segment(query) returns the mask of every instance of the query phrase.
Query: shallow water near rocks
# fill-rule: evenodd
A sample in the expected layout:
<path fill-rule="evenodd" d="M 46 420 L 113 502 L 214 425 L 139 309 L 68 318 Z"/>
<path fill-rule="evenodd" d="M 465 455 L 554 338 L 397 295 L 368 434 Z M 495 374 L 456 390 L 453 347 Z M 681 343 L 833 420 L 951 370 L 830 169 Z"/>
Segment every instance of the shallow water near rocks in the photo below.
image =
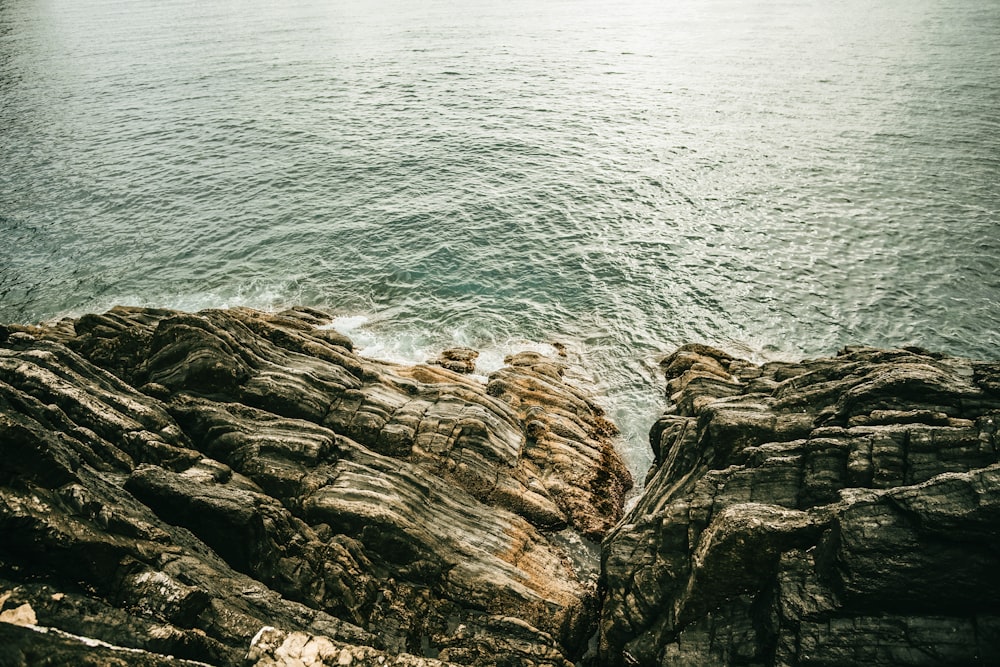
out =
<path fill-rule="evenodd" d="M 582 360 L 624 433 L 622 449 L 639 479 L 650 459 L 644 433 L 663 404 L 656 357 L 685 341 L 709 342 L 754 357 L 830 354 L 843 344 L 916 345 L 960 355 L 996 358 L 1000 337 L 1000 3 L 951 0 L 880 3 L 758 0 L 430 2 L 297 0 L 290 3 L 90 0 L 0 1 L 0 321 L 30 322 L 127 304 L 178 307 L 318 305 L 340 312 L 363 350 L 389 359 L 421 360 L 453 344 L 477 347 L 485 370 L 518 346 L 563 342 Z"/>

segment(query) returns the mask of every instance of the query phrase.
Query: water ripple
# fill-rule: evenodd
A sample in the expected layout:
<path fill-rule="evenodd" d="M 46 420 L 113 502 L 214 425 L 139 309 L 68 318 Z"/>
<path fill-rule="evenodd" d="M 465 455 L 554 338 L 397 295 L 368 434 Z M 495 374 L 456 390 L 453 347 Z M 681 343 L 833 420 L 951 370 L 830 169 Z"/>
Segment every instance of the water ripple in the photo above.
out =
<path fill-rule="evenodd" d="M 675 344 L 696 339 L 757 355 L 828 353 L 844 343 L 918 344 L 962 355 L 994 358 L 1000 342 L 1000 78 L 1000 5 L 952 1 L 784 3 L 768 0 L 575 2 L 401 2 L 196 3 L 191 0 L 129 3 L 113 0 L 13 1 L 0 4 L 0 320 L 32 321 L 126 302 L 192 308 L 241 304 L 272 308 L 301 301 L 367 317 L 366 332 L 419 349 L 457 343 L 500 348 L 511 340 L 561 340 L 580 345 L 627 432 L 624 445 L 638 473 L 648 458 L 643 432 L 660 401 L 654 358 Z"/>

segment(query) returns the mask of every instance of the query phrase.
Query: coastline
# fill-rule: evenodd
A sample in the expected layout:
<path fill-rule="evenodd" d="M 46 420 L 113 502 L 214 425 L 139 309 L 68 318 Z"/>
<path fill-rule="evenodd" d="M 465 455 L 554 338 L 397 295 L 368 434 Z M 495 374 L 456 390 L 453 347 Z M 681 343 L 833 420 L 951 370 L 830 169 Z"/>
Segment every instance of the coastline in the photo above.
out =
<path fill-rule="evenodd" d="M 618 430 L 592 396 L 565 379 L 565 362 L 530 351 L 512 355 L 483 382 L 466 377 L 461 357 L 408 366 L 364 359 L 324 311 L 302 307 L 271 314 L 243 308 L 186 313 L 159 309 L 119 308 L 39 327 L 0 326 L 0 526 L 5 537 L 0 556 L 0 630 L 10 637 L 1 657 L 17 665 L 57 644 L 85 655 L 98 649 L 41 627 L 140 651 L 149 664 L 167 664 L 167 655 L 213 664 L 545 664 L 818 664 L 918 664 L 930 646 L 953 665 L 1000 656 L 1000 617 L 990 605 L 1000 588 L 994 539 L 1000 520 L 1000 475 L 995 423 L 1000 417 L 1000 366 L 918 350 L 845 349 L 837 358 L 757 365 L 704 346 L 683 346 L 664 361 L 668 406 L 649 434 L 655 460 L 640 499 L 623 513 L 631 478 L 612 442 Z M 948 586 L 936 582 L 942 566 L 952 575 Z"/>

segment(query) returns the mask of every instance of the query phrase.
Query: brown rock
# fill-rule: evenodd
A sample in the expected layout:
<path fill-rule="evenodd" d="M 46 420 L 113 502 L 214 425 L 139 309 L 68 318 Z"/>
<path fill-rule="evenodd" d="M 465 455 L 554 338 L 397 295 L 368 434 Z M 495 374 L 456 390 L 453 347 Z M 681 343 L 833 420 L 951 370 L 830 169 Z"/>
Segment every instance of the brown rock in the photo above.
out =
<path fill-rule="evenodd" d="M 428 363 L 440 366 L 457 373 L 469 374 L 474 372 L 476 367 L 476 360 L 479 356 L 479 352 L 469 348 L 459 347 L 444 350 L 438 358 L 429 361 Z"/>
<path fill-rule="evenodd" d="M 284 638 L 274 652 L 261 652 L 262 665 L 297 651 L 317 663 L 426 664 L 438 653 L 459 664 L 529 663 L 563 665 L 583 654 L 597 616 L 597 549 L 580 548 L 586 537 L 598 538 L 618 519 L 629 476 L 612 448 L 613 427 L 586 394 L 563 381 L 555 363 L 540 357 L 517 358 L 515 368 L 497 373 L 491 386 L 435 366 L 404 367 L 358 358 L 347 341 L 320 327 L 330 315 L 305 308 L 270 314 L 243 309 L 190 313 L 117 307 L 108 313 L 7 334 L 0 348 L 0 516 L 0 573 L 41 625 L 136 650 L 222 664 L 241 664 L 254 636 L 267 624 Z"/>

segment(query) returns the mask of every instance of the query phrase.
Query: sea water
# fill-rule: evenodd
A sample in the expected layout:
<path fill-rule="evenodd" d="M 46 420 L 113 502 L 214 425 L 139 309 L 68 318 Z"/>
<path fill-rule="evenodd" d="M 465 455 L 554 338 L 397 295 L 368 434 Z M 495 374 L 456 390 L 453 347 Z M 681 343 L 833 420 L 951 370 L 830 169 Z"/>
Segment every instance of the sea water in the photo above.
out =
<path fill-rule="evenodd" d="M 645 433 L 665 401 L 656 361 L 682 342 L 701 341 L 755 358 L 832 354 L 843 344 L 918 345 L 959 355 L 997 359 L 1000 327 L 1000 3 L 986 0 L 619 0 L 288 0 L 218 0 L 0 0 L 0 321 L 31 322 L 129 304 L 195 309 L 239 305 L 275 309 L 296 303 L 328 307 L 365 354 L 418 362 L 451 345 L 482 349 L 480 372 L 489 373 L 512 350 L 562 343 L 624 431 L 620 447 L 639 478 L 651 459 Z"/>

